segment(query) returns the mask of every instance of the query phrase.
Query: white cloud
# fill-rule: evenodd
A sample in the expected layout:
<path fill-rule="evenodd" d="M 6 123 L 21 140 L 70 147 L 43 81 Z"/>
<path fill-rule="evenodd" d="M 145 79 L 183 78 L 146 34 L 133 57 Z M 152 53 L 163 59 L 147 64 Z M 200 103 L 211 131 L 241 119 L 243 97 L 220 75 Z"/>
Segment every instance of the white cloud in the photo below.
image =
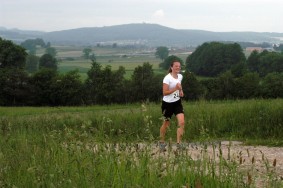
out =
<path fill-rule="evenodd" d="M 161 9 L 156 11 L 155 11 L 153 15 L 153 18 L 156 19 L 162 19 L 165 15 L 164 11 Z"/>

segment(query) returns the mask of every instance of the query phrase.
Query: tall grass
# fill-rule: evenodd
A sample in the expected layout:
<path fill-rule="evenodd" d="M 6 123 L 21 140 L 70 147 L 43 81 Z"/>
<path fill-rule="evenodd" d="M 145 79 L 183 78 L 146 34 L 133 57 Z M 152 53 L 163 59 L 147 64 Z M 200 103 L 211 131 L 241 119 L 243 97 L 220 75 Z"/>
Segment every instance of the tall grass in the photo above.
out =
<path fill-rule="evenodd" d="M 178 152 L 174 149 L 174 145 L 165 153 L 160 153 L 155 145 L 159 135 L 159 128 L 162 122 L 160 104 L 134 104 L 126 106 L 67 107 L 57 108 L 43 107 L 39 108 L 27 107 L 10 108 L 0 107 L 0 187 L 251 187 L 255 186 L 252 170 L 239 170 L 240 162 L 235 160 L 227 160 L 221 153 L 221 146 L 213 145 L 213 156 L 208 155 L 206 143 L 199 145 L 201 155 L 196 159 L 191 156 L 189 150 Z M 270 136 L 275 139 L 281 138 L 282 130 L 282 99 L 275 100 L 259 100 L 212 102 L 203 101 L 192 103 L 184 103 L 186 118 L 186 132 L 184 137 L 185 141 L 199 140 L 204 141 L 211 139 L 249 138 L 253 139 L 262 136 Z M 171 138 L 174 142 L 176 131 L 175 127 L 176 123 L 174 118 L 167 135 L 167 142 Z M 273 179 L 274 175 L 269 171 L 269 183 L 275 187 L 282 187 L 282 182 Z M 254 129 L 257 131 L 250 133 L 249 131 Z"/>
<path fill-rule="evenodd" d="M 211 137 L 219 138 L 223 137 L 225 138 L 232 137 L 240 139 L 279 139 L 283 137 L 283 99 L 276 99 L 274 100 L 243 100 L 237 101 L 215 102 L 209 102 L 201 101 L 188 106 L 188 118 L 192 121 L 188 123 L 188 129 L 192 128 L 191 132 L 194 133 L 188 136 L 194 137 L 194 136 L 198 137 L 200 133 L 197 127 L 204 127 L 208 132 Z"/>

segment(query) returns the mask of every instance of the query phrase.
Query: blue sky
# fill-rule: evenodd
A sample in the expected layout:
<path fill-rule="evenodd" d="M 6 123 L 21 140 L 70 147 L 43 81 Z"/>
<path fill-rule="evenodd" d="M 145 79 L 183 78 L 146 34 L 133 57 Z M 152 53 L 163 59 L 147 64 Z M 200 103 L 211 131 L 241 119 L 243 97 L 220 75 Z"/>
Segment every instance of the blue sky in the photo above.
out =
<path fill-rule="evenodd" d="M 9 29 L 14 28 L 27 30 L 56 31 L 84 27 L 98 27 L 125 24 L 134 23 L 153 23 L 177 29 L 195 29 L 213 31 L 245 31 L 268 32 L 279 32 L 283 33 L 283 23 L 281 19 L 283 15 L 282 11 L 283 7 L 283 0 L 0 0 L 0 25 Z"/>

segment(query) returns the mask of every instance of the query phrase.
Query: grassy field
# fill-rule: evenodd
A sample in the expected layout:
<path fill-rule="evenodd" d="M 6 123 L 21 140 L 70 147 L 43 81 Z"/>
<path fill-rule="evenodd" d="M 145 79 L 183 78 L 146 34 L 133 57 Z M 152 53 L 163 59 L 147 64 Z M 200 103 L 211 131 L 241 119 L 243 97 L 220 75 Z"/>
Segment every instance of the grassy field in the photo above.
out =
<path fill-rule="evenodd" d="M 147 62 L 151 64 L 155 73 L 164 73 L 164 70 L 159 69 L 159 65 L 162 61 L 154 56 L 155 49 L 136 49 L 122 48 L 100 47 L 93 47 L 92 51 L 96 56 L 98 64 L 99 63 L 104 67 L 110 65 L 113 71 L 118 70 L 119 66 L 125 67 L 126 73 L 125 78 L 129 79 L 133 73 L 135 68 L 142 65 Z M 82 58 L 83 52 L 84 47 L 72 46 L 54 46 L 57 52 L 56 58 L 60 60 L 58 64 L 58 68 L 59 72 L 65 73 L 73 70 L 78 69 L 83 80 L 87 77 L 87 72 L 91 67 L 91 60 L 87 60 Z M 180 52 L 173 52 L 169 55 L 175 55 L 181 58 L 184 62 L 188 55 L 182 51 Z M 37 54 L 39 56 L 43 55 L 45 49 L 38 49 Z"/>
<path fill-rule="evenodd" d="M 154 71 L 156 73 L 162 72 L 162 71 L 159 67 L 160 60 L 157 59 L 153 57 L 151 59 L 150 57 L 138 56 L 125 58 L 116 56 L 99 56 L 96 61 L 102 65 L 102 67 L 108 66 L 112 66 L 111 67 L 113 71 L 117 70 L 121 66 L 125 67 L 126 72 L 125 77 L 126 78 L 130 78 L 135 68 L 144 64 L 142 63 L 148 62 L 151 64 Z M 79 59 L 79 60 L 70 61 L 64 60 L 63 61 L 59 63 L 59 71 L 63 73 L 76 69 L 78 69 L 82 76 L 82 78 L 85 78 L 88 71 L 91 67 L 91 62 L 92 61 L 88 60 Z"/>
<path fill-rule="evenodd" d="M 160 104 L 151 104 L 142 104 L 75 107 L 0 107 L 0 187 L 218 187 L 255 187 L 254 182 L 246 180 L 248 171 L 238 171 L 239 164 L 234 161 L 226 161 L 221 155 L 214 158 L 209 158 L 205 151 L 205 145 L 203 145 L 204 150 L 197 160 L 191 158 L 187 152 L 178 152 L 172 151 L 169 156 L 154 150 L 159 136 L 159 128 L 162 122 Z M 253 143 L 272 144 L 281 145 L 283 133 L 283 99 L 273 100 L 215 101 L 204 101 L 184 103 L 186 130 L 184 137 L 184 142 L 196 142 L 205 143 L 209 141 L 229 140 L 256 141 Z M 282 181 L 276 179 L 271 171 L 266 181 L 270 187 L 282 187 Z M 176 122 L 174 117 L 171 126 L 167 133 L 167 140 L 175 140 L 176 128 Z"/>

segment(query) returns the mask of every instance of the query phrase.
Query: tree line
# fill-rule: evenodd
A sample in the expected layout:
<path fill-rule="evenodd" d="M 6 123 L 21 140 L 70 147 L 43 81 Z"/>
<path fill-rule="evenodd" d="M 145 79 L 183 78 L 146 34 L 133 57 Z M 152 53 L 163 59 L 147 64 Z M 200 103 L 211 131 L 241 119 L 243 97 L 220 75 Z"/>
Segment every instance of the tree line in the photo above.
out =
<path fill-rule="evenodd" d="M 133 73 L 130 79 L 125 79 L 125 68 L 121 66 L 118 70 L 113 71 L 110 66 L 103 67 L 97 62 L 95 58 L 91 58 L 92 63 L 91 67 L 87 73 L 87 78 L 84 82 L 80 77 L 78 70 L 70 71 L 64 74 L 57 71 L 57 62 L 55 57 L 48 53 L 38 57 L 32 54 L 28 54 L 26 48 L 0 38 L 0 106 L 21 106 L 25 105 L 34 106 L 49 106 L 111 104 L 125 104 L 145 101 L 156 102 L 160 102 L 162 97 L 162 81 L 165 74 L 155 74 L 151 64 L 147 62 L 135 68 Z M 205 43 L 201 46 L 197 48 L 195 52 L 188 56 L 185 63 L 178 57 L 173 55 L 169 56 L 168 49 L 163 47 L 156 51 L 156 56 L 162 55 L 162 62 L 159 66 L 167 70 L 172 61 L 179 60 L 184 67 L 183 80 L 184 100 L 213 99 L 232 99 L 263 98 L 272 98 L 283 97 L 282 53 L 269 52 L 265 51 L 260 53 L 254 51 L 246 60 L 237 44 L 226 44 L 211 42 L 213 43 Z M 38 58 L 39 62 L 38 69 L 30 69 L 32 58 Z M 210 78 L 198 79 L 199 75 L 204 75 L 209 74 Z"/>

